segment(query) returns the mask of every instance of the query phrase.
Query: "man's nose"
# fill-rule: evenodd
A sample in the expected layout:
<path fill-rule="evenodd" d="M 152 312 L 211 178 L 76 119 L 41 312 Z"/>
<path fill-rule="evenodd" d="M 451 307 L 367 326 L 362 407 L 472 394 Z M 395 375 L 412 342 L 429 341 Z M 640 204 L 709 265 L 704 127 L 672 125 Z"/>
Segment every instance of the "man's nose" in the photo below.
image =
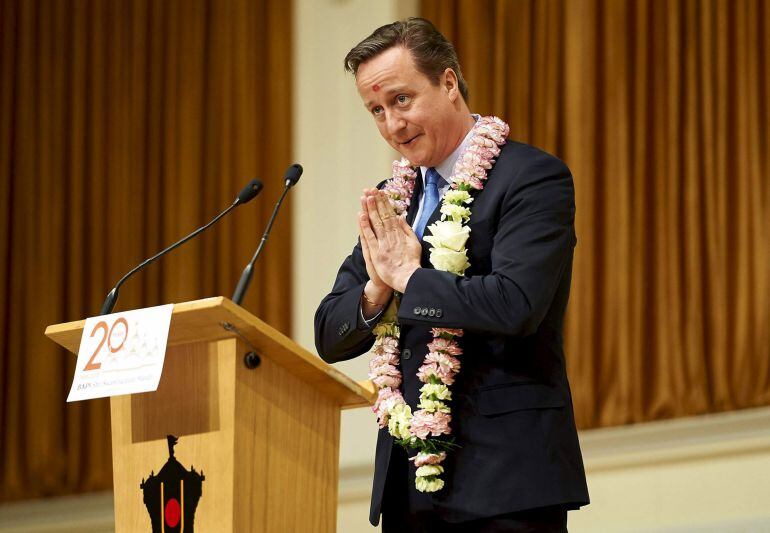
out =
<path fill-rule="evenodd" d="M 406 121 L 397 113 L 388 113 L 387 117 L 387 128 L 389 135 L 393 136 L 406 127 Z"/>

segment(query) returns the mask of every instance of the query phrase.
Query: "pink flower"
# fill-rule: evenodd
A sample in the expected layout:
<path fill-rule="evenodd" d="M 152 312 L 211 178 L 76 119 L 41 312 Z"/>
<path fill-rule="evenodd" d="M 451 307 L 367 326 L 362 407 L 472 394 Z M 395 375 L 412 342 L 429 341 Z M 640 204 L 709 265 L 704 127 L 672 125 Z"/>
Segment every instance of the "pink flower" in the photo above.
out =
<path fill-rule="evenodd" d="M 378 356 L 386 354 L 393 354 L 398 355 L 400 352 L 398 345 L 398 339 L 394 337 L 386 336 L 378 340 L 373 349 L 373 353 Z"/>
<path fill-rule="evenodd" d="M 485 137 L 481 135 L 478 135 L 471 141 L 473 145 L 486 147 L 491 149 L 498 144 L 493 140 Z"/>
<path fill-rule="evenodd" d="M 397 214 L 401 215 L 401 214 L 405 215 L 410 203 L 410 200 L 396 200 L 390 199 L 390 202 Z"/>
<path fill-rule="evenodd" d="M 469 150 L 463 157 L 462 161 L 464 168 L 474 168 L 475 172 L 474 173 L 478 175 L 484 170 L 490 169 L 492 166 L 488 159 L 481 154 L 476 152 L 475 150 Z"/>
<path fill-rule="evenodd" d="M 377 416 L 379 428 L 387 426 L 388 420 L 388 411 L 398 403 L 402 403 L 404 402 L 401 392 L 387 387 L 385 388 L 379 389 L 377 399 L 372 409 L 372 410 Z"/>
<path fill-rule="evenodd" d="M 447 334 L 459 337 L 463 336 L 463 329 L 438 328 L 432 328 L 432 333 L 435 338 L 442 334 Z"/>
<path fill-rule="evenodd" d="M 398 348 L 399 340 L 396 338 L 391 336 L 387 336 L 382 338 L 380 344 L 385 353 L 398 354 L 400 349 Z"/>
<path fill-rule="evenodd" d="M 455 373 L 459 372 L 461 365 L 459 360 L 451 355 L 446 353 L 436 352 L 431 352 L 426 355 L 425 362 L 428 363 L 435 363 L 443 372 L 450 373 Z"/>
<path fill-rule="evenodd" d="M 473 189 L 479 190 L 483 189 L 483 184 L 481 180 L 476 176 L 469 173 L 464 173 L 459 176 L 455 179 L 458 181 L 466 184 Z"/>
<path fill-rule="evenodd" d="M 407 159 L 403 158 L 400 160 L 394 161 L 392 178 L 388 180 L 382 189 L 388 196 L 391 204 L 398 215 L 404 214 L 410 205 L 410 200 L 413 193 L 416 172 Z"/>
<path fill-rule="evenodd" d="M 418 410 L 413 415 L 410 428 L 410 433 L 414 436 L 420 439 L 425 439 L 430 434 L 434 436 L 438 436 L 451 433 L 449 426 L 451 421 L 451 414 L 440 412 L 430 413 L 424 410 Z"/>
<path fill-rule="evenodd" d="M 385 363 L 395 365 L 399 365 L 399 355 L 381 350 L 375 350 L 373 353 L 375 354 L 370 361 L 370 370 L 372 367 L 372 365 L 377 365 Z"/>
<path fill-rule="evenodd" d="M 410 197 L 412 192 L 413 186 L 403 178 L 394 178 L 388 181 L 382 189 L 387 194 L 393 199 L 404 199 Z"/>
<path fill-rule="evenodd" d="M 400 373 L 397 375 L 379 375 L 370 379 L 380 388 L 387 387 L 393 388 L 397 388 L 401 385 L 402 379 Z"/>
<path fill-rule="evenodd" d="M 462 350 L 459 345 L 456 341 L 440 338 L 436 338 L 427 345 L 429 352 L 444 352 L 451 355 L 458 355 L 462 354 Z"/>
<path fill-rule="evenodd" d="M 378 376 L 397 376 L 401 373 L 397 367 L 382 360 L 379 360 L 373 365 L 370 364 L 370 371 L 368 375 L 372 379 Z"/>
<path fill-rule="evenodd" d="M 397 388 L 400 386 L 402 379 L 399 369 L 393 365 L 382 362 L 374 366 L 370 366 L 370 371 L 367 376 L 380 388 L 388 387 L 393 388 Z"/>
<path fill-rule="evenodd" d="M 468 171 L 469 181 L 477 180 L 482 183 L 486 178 L 486 172 L 484 168 L 480 166 L 476 165 L 472 166 L 468 165 Z"/>
<path fill-rule="evenodd" d="M 412 179 L 416 178 L 416 172 L 412 165 L 406 158 L 402 158 L 402 159 L 394 161 L 392 167 L 392 171 L 393 177 L 402 177 L 408 179 Z"/>
<path fill-rule="evenodd" d="M 423 453 L 421 452 L 416 456 L 409 459 L 409 460 L 414 462 L 415 466 L 418 467 L 426 465 L 432 465 L 439 464 L 445 460 L 446 456 L 446 452 L 441 452 L 438 454 Z"/>
<path fill-rule="evenodd" d="M 430 376 L 436 376 L 443 384 L 450 385 L 454 383 L 454 377 L 460 369 L 460 361 L 454 357 L 445 353 L 435 352 L 430 352 L 426 357 L 424 362 L 418 370 L 417 374 L 418 380 L 428 384 Z"/>
<path fill-rule="evenodd" d="M 384 354 L 384 355 L 373 357 L 369 363 L 369 368 L 370 374 L 373 373 L 377 375 L 383 374 L 382 369 L 396 368 L 399 363 L 399 359 L 397 355 L 389 354 Z"/>
<path fill-rule="evenodd" d="M 435 376 L 440 379 L 438 365 L 434 363 L 428 363 L 420 366 L 417 373 L 417 377 L 420 381 L 424 383 L 429 383 L 429 376 Z M 444 381 L 445 384 L 452 384 L 448 382 Z"/>

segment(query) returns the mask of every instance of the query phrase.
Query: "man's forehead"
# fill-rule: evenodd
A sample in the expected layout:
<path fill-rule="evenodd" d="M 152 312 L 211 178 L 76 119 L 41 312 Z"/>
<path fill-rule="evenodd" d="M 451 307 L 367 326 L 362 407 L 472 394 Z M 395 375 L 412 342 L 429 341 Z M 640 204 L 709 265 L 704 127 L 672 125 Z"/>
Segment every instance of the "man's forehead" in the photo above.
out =
<path fill-rule="evenodd" d="M 359 65 L 356 75 L 356 82 L 370 89 L 375 83 L 382 88 L 383 82 L 396 77 L 409 76 L 415 68 L 410 53 L 405 49 L 401 47 L 395 47 L 381 53 Z"/>
<path fill-rule="evenodd" d="M 362 96 L 370 89 L 379 96 L 386 97 L 408 91 L 409 89 L 408 85 L 400 83 L 393 85 L 389 85 L 385 82 L 374 82 L 363 88 L 361 92 Z M 374 103 L 374 102 L 367 98 L 364 105 L 368 107 Z"/>

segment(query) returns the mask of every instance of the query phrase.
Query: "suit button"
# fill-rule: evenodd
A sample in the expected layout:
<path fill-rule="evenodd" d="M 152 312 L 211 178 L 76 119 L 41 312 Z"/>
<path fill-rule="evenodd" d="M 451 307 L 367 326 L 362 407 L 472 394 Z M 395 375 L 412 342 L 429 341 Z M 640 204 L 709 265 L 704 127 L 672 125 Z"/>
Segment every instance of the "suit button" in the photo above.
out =
<path fill-rule="evenodd" d="M 421 309 L 420 307 L 416 307 L 413 309 L 413 313 L 416 315 L 419 315 L 421 311 Z"/>
<path fill-rule="evenodd" d="M 432 307 L 429 311 L 428 315 L 431 317 L 434 317 L 436 314 L 436 310 L 433 308 Z"/>
<path fill-rule="evenodd" d="M 420 314 L 423 316 L 427 316 L 428 314 L 428 308 L 424 308 L 426 307 L 422 308 Z"/>
<path fill-rule="evenodd" d="M 402 358 L 407 360 L 411 358 L 411 350 L 407 348 L 402 350 Z"/>
<path fill-rule="evenodd" d="M 442 310 L 441 309 L 437 309 L 435 313 L 435 315 L 437 318 L 441 318 L 443 314 Z"/>

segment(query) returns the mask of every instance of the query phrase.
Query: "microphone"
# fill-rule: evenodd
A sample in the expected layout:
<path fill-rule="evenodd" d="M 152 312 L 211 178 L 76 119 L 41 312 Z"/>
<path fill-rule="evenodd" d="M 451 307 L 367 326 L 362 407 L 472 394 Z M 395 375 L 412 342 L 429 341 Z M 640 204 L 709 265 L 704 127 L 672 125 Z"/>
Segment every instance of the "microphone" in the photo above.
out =
<path fill-rule="evenodd" d="M 207 229 L 236 207 L 244 204 L 250 201 L 261 192 L 263 185 L 261 181 L 254 179 L 249 182 L 238 194 L 236 198 L 230 206 L 219 214 L 207 224 L 143 262 L 123 276 L 114 287 L 107 296 L 103 304 L 99 316 L 111 313 L 117 301 L 121 285 L 130 277 L 135 273 L 156 260 L 165 254 L 180 246 Z"/>
<path fill-rule="evenodd" d="M 267 240 L 279 209 L 287 193 L 299 180 L 303 172 L 303 168 L 300 164 L 294 163 L 286 171 L 284 176 L 285 184 L 284 190 L 275 206 L 269 222 L 256 251 L 251 260 L 245 268 L 232 296 L 232 301 L 240 305 L 251 281 L 253 276 L 254 265 L 262 250 Z"/>

